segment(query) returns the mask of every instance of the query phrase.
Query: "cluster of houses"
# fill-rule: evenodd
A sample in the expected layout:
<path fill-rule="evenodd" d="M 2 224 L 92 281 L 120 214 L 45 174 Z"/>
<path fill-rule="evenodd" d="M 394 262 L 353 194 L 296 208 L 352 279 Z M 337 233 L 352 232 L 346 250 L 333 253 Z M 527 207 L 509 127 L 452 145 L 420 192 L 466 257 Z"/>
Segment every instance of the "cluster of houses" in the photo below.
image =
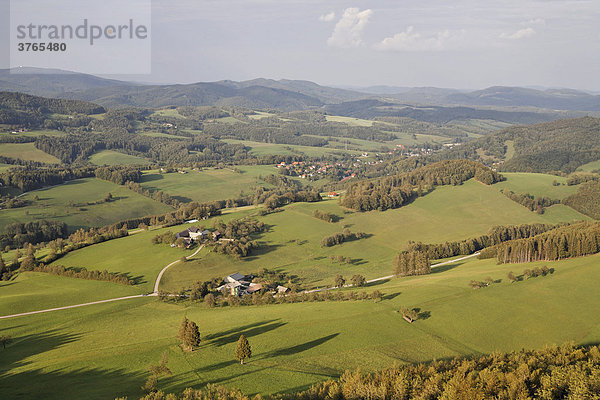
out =
<path fill-rule="evenodd" d="M 345 169 L 344 174 L 344 178 L 351 177 L 355 177 L 355 175 L 351 168 L 346 167 L 343 163 L 326 163 L 322 162 L 309 164 L 301 161 L 297 162 L 289 163 L 283 162 L 277 164 L 277 168 L 286 169 L 291 176 L 297 176 L 304 179 L 320 179 L 319 175 L 326 175 L 335 170 Z"/>
<path fill-rule="evenodd" d="M 216 290 L 235 296 L 251 295 L 263 289 L 268 289 L 263 284 L 251 282 L 255 277 L 252 275 L 244 275 L 240 273 L 235 273 L 224 278 L 224 283 Z M 270 290 L 276 294 L 286 294 L 290 289 L 279 284 L 275 289 Z"/>
<path fill-rule="evenodd" d="M 193 226 L 183 231 L 179 232 L 175 235 L 176 239 L 182 238 L 188 246 L 198 241 L 202 241 L 207 239 L 220 240 L 222 235 L 219 231 L 212 232 L 208 230 L 202 230 L 197 227 Z"/>

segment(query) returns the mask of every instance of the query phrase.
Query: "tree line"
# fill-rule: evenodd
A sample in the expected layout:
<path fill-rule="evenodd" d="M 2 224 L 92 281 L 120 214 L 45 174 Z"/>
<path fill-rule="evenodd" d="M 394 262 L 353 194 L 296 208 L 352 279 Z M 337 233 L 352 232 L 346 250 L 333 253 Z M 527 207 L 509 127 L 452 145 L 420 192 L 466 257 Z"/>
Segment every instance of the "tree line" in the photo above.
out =
<path fill-rule="evenodd" d="M 520 263 L 538 261 L 551 261 L 600 253 L 600 222 L 583 222 L 560 227 L 532 237 L 508 241 L 489 248 L 481 254 L 479 258 L 491 258 L 496 257 L 499 263 Z"/>
<path fill-rule="evenodd" d="M 135 285 L 135 280 L 131 279 L 125 274 L 109 272 L 106 270 L 101 271 L 95 270 L 88 270 L 84 267 L 79 268 L 73 267 L 65 267 L 61 265 L 51 265 L 39 264 L 32 268 L 31 271 L 38 272 L 42 272 L 54 275 L 80 279 L 103 281 L 115 283 L 122 285 Z"/>
<path fill-rule="evenodd" d="M 577 192 L 563 199 L 562 203 L 569 206 L 585 215 L 586 215 L 595 219 L 600 219 L 600 182 L 596 181 L 589 181 L 591 182 L 584 183 L 579 186 Z"/>
<path fill-rule="evenodd" d="M 394 261 L 394 272 L 395 276 L 400 277 L 418 275 L 425 275 L 431 273 L 431 264 L 426 252 L 416 251 L 403 251 L 397 255 Z"/>
<path fill-rule="evenodd" d="M 561 225 L 537 224 L 525 224 L 521 225 L 501 226 L 492 227 L 487 234 L 474 238 L 467 239 L 460 241 L 448 242 L 437 244 L 425 244 L 421 242 L 409 242 L 407 249 L 408 252 L 414 251 L 423 252 L 430 259 L 441 259 L 448 258 L 460 255 L 469 255 L 486 248 L 511 240 L 527 238 L 540 234 L 559 227 Z"/>
<path fill-rule="evenodd" d="M 560 200 L 555 200 L 544 196 L 540 197 L 536 197 L 528 193 L 524 194 L 518 193 L 511 191 L 501 191 L 504 195 L 513 201 L 538 214 L 543 214 L 545 208 L 561 202 Z"/>
<path fill-rule="evenodd" d="M 447 160 L 424 166 L 413 171 L 389 177 L 360 181 L 349 186 L 341 202 L 343 206 L 359 211 L 383 210 L 398 208 L 406 204 L 415 198 L 420 196 L 437 186 L 444 185 L 458 185 L 472 178 L 489 185 L 499 181 L 503 178 L 494 171 L 476 162 L 465 160 Z"/>

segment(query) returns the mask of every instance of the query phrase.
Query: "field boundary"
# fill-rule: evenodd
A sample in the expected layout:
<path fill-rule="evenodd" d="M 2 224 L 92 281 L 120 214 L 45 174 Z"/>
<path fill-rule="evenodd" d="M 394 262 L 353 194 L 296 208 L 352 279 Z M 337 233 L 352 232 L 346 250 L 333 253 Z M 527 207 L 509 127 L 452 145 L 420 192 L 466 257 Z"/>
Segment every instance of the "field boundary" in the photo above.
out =
<path fill-rule="evenodd" d="M 170 267 L 180 262 L 180 260 L 176 260 L 165 266 L 160 272 L 155 282 L 154 291 L 150 294 L 144 294 L 128 296 L 91 302 L 42 310 L 21 313 L 3 316 L 0 316 L 0 320 L 16 317 L 69 309 L 91 305 L 92 305 L 144 297 L 158 297 L 158 288 L 163 275 Z M 477 252 L 470 255 L 436 264 L 431 266 L 433 268 L 449 264 L 477 256 L 481 253 Z M 367 284 L 393 278 L 396 275 L 390 275 L 366 281 Z M 304 293 L 318 292 L 339 289 L 336 287 L 329 287 L 305 291 Z M 205 245 L 201 245 L 193 254 L 185 257 L 187 259 L 194 257 Z M 343 287 L 353 287 L 352 283 L 347 285 Z"/>

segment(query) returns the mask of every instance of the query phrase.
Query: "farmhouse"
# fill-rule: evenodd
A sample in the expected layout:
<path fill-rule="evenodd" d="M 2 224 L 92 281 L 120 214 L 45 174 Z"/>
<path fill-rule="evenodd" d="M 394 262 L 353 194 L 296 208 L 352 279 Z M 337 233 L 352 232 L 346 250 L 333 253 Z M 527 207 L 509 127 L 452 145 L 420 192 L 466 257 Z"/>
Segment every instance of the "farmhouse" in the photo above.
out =
<path fill-rule="evenodd" d="M 250 282 L 254 279 L 254 275 L 244 275 L 240 273 L 235 273 L 224 278 L 224 284 L 218 287 L 217 290 L 221 291 L 226 292 L 234 296 L 239 296 L 247 294 L 251 294 L 261 289 L 262 285 Z"/>

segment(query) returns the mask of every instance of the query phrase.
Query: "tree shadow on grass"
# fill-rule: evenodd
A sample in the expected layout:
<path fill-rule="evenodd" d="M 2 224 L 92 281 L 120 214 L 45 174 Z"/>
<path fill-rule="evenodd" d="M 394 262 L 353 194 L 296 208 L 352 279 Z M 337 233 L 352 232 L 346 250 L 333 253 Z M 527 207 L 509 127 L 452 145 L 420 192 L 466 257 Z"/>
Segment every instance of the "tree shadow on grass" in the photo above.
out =
<path fill-rule="evenodd" d="M 440 273 L 448 271 L 458 267 L 464 264 L 464 262 L 456 262 L 458 263 L 453 263 L 431 268 L 431 273 Z"/>
<path fill-rule="evenodd" d="M 339 333 L 335 333 L 321 338 L 310 341 L 297 345 L 276 350 L 264 354 L 259 358 L 268 358 L 293 355 L 313 348 L 325 343 L 339 335 Z"/>
<path fill-rule="evenodd" d="M 188 197 L 182 196 L 176 195 L 178 196 L 172 196 L 172 197 L 180 202 L 185 203 L 189 203 L 193 201 L 192 199 Z"/>
<path fill-rule="evenodd" d="M 143 184 L 144 183 L 148 182 L 161 180 L 164 179 L 163 175 L 161 174 L 145 174 L 142 179 Z"/>
<path fill-rule="evenodd" d="M 413 308 L 413 310 L 417 312 L 419 321 L 420 320 L 425 320 L 431 317 L 431 312 L 429 311 L 424 311 L 420 308 Z"/>
<path fill-rule="evenodd" d="M 401 292 L 396 292 L 398 293 L 394 293 L 388 294 L 382 297 L 385 300 L 391 300 L 395 298 L 401 294 Z"/>
<path fill-rule="evenodd" d="M 251 261 L 255 260 L 268 253 L 274 251 L 279 248 L 284 246 L 280 244 L 271 244 L 261 243 L 259 247 L 256 249 L 252 250 L 252 256 L 244 257 L 241 259 L 244 261 Z"/>
<path fill-rule="evenodd" d="M 382 279 L 384 280 L 380 280 L 373 282 L 368 283 L 363 286 L 365 287 L 371 287 L 381 285 L 389 282 L 391 280 L 389 279 Z"/>
<path fill-rule="evenodd" d="M 50 393 L 55 398 L 73 398 L 85 393 L 85 398 L 113 398 L 121 396 L 141 396 L 139 389 L 146 379 L 145 373 L 132 373 L 123 369 L 85 368 L 69 369 L 65 367 L 52 370 L 48 367 L 43 369 L 37 368 L 33 357 L 66 346 L 79 340 L 81 335 L 61 332 L 54 330 L 43 333 L 14 337 L 13 342 L 7 345 L 5 349 L 0 348 L 0 380 L 2 384 L 2 398 L 11 399 L 24 398 L 46 398 Z M 12 330 L 19 326 L 12 326 Z"/>
<path fill-rule="evenodd" d="M 214 345 L 218 347 L 237 342 L 237 341 L 242 333 L 248 338 L 262 334 L 284 326 L 287 323 L 278 322 L 275 319 L 270 321 L 265 321 L 235 328 L 222 332 L 207 336 L 206 339 L 210 342 L 209 345 Z"/>

